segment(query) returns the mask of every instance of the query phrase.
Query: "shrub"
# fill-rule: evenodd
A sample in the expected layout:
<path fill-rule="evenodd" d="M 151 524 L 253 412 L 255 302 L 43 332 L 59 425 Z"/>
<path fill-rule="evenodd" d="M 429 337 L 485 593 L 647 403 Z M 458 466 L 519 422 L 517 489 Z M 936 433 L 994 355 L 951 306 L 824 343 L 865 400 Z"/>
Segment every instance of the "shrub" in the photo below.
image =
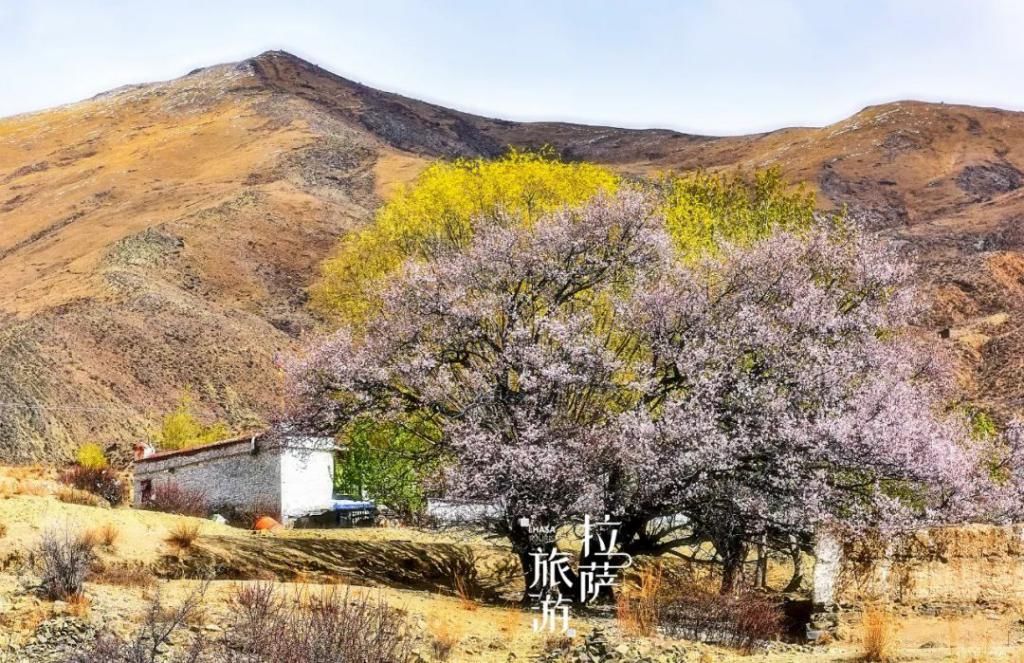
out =
<path fill-rule="evenodd" d="M 167 543 L 180 550 L 186 550 L 190 548 L 198 537 L 200 528 L 197 523 L 180 522 L 173 526 L 165 540 Z"/>
<path fill-rule="evenodd" d="M 391 608 L 380 598 L 350 599 L 349 593 L 326 588 L 319 593 L 306 596 L 304 601 L 287 601 L 268 583 L 258 583 L 252 586 L 238 588 L 230 600 L 234 610 L 226 646 L 241 654 L 247 663 L 306 663 L 310 661 L 321 663 L 392 663 L 408 661 L 411 654 L 411 643 L 406 637 L 407 626 L 403 614 Z"/>
<path fill-rule="evenodd" d="M 204 596 L 208 585 L 204 583 L 194 590 L 175 608 L 169 608 L 163 604 L 160 592 L 156 591 L 147 611 L 143 626 L 128 639 L 107 631 L 99 633 L 94 641 L 68 659 L 68 663 L 176 663 L 200 663 L 204 650 L 204 641 L 197 635 L 185 650 L 172 654 L 165 654 L 176 634 L 201 613 Z M 212 659 L 217 661 L 237 660 L 225 651 L 225 656 Z"/>
<path fill-rule="evenodd" d="M 6 536 L 7 532 L 8 529 L 6 524 L 4 523 L 0 523 L 0 538 L 2 538 Z"/>
<path fill-rule="evenodd" d="M 92 542 L 82 535 L 73 535 L 66 529 L 61 532 L 50 530 L 44 533 L 34 552 L 33 557 L 40 576 L 40 589 L 45 597 L 51 600 L 66 600 L 82 592 L 85 579 L 94 556 Z"/>
<path fill-rule="evenodd" d="M 778 605 L 767 597 L 751 593 L 724 595 L 701 589 L 691 589 L 667 600 L 662 604 L 659 613 L 662 622 L 668 630 L 674 631 L 688 639 L 705 640 L 749 651 L 760 643 L 779 638 L 783 629 L 783 614 Z"/>
<path fill-rule="evenodd" d="M 143 506 L 147 509 L 169 513 L 198 517 L 207 517 L 211 511 L 204 491 L 182 487 L 178 484 L 169 482 L 155 483 L 150 497 Z"/>
<path fill-rule="evenodd" d="M 126 484 L 116 471 L 110 468 L 92 468 L 84 466 L 78 466 L 64 472 L 61 478 L 62 482 L 80 490 L 87 491 L 102 498 L 111 505 L 119 505 L 125 502 L 128 493 Z"/>
<path fill-rule="evenodd" d="M 897 646 L 894 617 L 889 610 L 878 607 L 870 607 L 865 609 L 862 621 L 862 631 L 863 661 L 883 662 L 895 660 Z"/>
<path fill-rule="evenodd" d="M 108 467 L 108 461 L 102 448 L 96 443 L 90 442 L 84 444 L 79 447 L 76 453 L 76 461 L 81 468 L 93 470 L 101 470 Z"/>

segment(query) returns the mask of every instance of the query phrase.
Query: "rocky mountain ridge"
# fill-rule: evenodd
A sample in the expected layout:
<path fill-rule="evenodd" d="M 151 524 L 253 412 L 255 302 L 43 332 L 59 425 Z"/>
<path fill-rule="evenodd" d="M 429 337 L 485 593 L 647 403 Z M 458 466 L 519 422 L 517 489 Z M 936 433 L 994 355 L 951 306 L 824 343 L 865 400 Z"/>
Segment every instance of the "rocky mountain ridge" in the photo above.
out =
<path fill-rule="evenodd" d="M 1024 410 L 1024 340 L 1020 323 L 1024 310 L 1024 114 L 1000 110 L 908 101 L 869 107 L 847 119 L 823 128 L 792 128 L 756 135 L 718 138 L 660 130 L 633 130 L 550 122 L 520 123 L 477 116 L 366 87 L 283 52 L 269 52 L 240 63 L 210 66 L 169 82 L 126 86 L 79 103 L 0 120 L 0 461 L 27 461 L 62 457 L 86 438 L 122 445 L 146 436 L 155 419 L 188 387 L 205 412 L 242 428 L 274 416 L 280 393 L 274 354 L 294 351 L 319 325 L 305 307 L 306 290 L 340 235 L 370 220 L 374 209 L 396 186 L 413 178 L 431 159 L 499 154 L 509 147 L 554 147 L 566 159 L 587 159 L 639 177 L 668 169 L 780 167 L 787 178 L 814 186 L 823 207 L 844 207 L 903 244 L 922 266 L 922 279 L 933 304 L 928 324 L 938 343 L 951 343 L 964 363 L 965 397 L 1003 414 Z"/>

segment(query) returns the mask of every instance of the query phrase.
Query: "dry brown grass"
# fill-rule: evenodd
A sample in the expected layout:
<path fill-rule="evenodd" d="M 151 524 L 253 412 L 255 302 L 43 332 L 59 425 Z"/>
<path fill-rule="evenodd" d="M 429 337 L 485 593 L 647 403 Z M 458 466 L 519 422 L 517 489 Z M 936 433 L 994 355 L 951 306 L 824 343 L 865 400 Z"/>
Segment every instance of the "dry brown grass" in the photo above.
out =
<path fill-rule="evenodd" d="M 171 546 L 179 550 L 187 550 L 191 548 L 198 537 L 201 529 L 197 523 L 181 522 L 171 528 L 168 535 L 164 540 Z"/>
<path fill-rule="evenodd" d="M 120 562 L 114 564 L 104 565 L 102 569 L 91 574 L 89 579 L 93 582 L 100 584 L 127 587 L 149 588 L 155 585 L 156 578 L 151 569 L 140 562 Z"/>
<path fill-rule="evenodd" d="M 464 610 L 471 611 L 475 611 L 479 607 L 473 590 L 474 584 L 461 575 L 455 574 L 453 577 L 453 591 L 458 598 L 461 606 Z"/>
<path fill-rule="evenodd" d="M 440 661 L 447 661 L 462 638 L 461 630 L 456 627 L 450 622 L 439 620 L 428 625 L 430 636 L 430 646 L 431 652 L 435 660 Z"/>
<path fill-rule="evenodd" d="M 897 622 L 891 610 L 883 606 L 873 606 L 865 608 L 861 624 L 863 653 L 862 660 L 876 662 L 889 662 L 895 660 L 898 647 L 897 630 Z"/>
<path fill-rule="evenodd" d="M 0 538 L 2 538 L 6 536 L 8 529 L 6 524 L 4 523 L 0 523 Z"/>
<path fill-rule="evenodd" d="M 104 505 L 103 499 L 91 493 L 68 486 L 62 486 L 57 489 L 56 495 L 58 500 L 66 503 L 97 507 Z"/>
<path fill-rule="evenodd" d="M 48 484 L 43 481 L 26 479 L 17 480 L 13 494 L 18 495 L 43 497 L 51 494 L 51 490 Z"/>
<path fill-rule="evenodd" d="M 658 627 L 663 584 L 663 571 L 659 564 L 643 567 L 635 584 L 623 586 L 617 597 L 616 618 L 619 626 L 623 633 L 633 636 L 651 636 Z"/>
<path fill-rule="evenodd" d="M 67 599 L 69 615 L 81 619 L 87 617 L 89 614 L 91 606 L 91 600 L 85 594 L 80 592 L 71 596 Z"/>
<path fill-rule="evenodd" d="M 95 531 L 98 542 L 105 548 L 109 550 L 115 548 L 121 536 L 120 530 L 116 524 L 109 522 L 95 529 Z"/>

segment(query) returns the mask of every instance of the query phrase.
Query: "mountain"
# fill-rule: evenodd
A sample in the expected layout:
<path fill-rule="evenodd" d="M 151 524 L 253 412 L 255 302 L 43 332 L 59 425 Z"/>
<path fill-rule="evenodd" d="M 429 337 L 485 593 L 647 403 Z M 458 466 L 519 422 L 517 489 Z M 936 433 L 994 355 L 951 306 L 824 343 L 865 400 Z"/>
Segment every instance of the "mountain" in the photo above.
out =
<path fill-rule="evenodd" d="M 1024 289 L 1024 115 L 1001 110 L 906 101 L 876 106 L 824 128 L 790 128 L 757 135 L 718 138 L 658 130 L 632 130 L 551 122 L 523 123 L 480 117 L 369 88 L 282 52 L 269 52 L 239 63 L 213 66 L 172 81 L 123 87 L 79 103 L 0 120 L 0 461 L 64 459 L 77 441 L 92 439 L 125 445 L 144 436 L 187 387 L 205 413 L 244 428 L 271 417 L 278 406 L 280 376 L 273 357 L 296 349 L 319 325 L 305 307 L 307 288 L 340 235 L 365 223 L 393 187 L 414 177 L 431 158 L 501 154 L 508 146 L 554 146 L 565 158 L 591 160 L 635 176 L 671 169 L 781 167 L 787 178 L 814 186 L 824 207 L 844 206 L 906 247 L 922 266 L 922 278 L 934 304 L 927 322 L 938 342 L 953 344 L 963 361 L 966 395 L 1002 413 L 1024 409 L 1022 313 Z"/>

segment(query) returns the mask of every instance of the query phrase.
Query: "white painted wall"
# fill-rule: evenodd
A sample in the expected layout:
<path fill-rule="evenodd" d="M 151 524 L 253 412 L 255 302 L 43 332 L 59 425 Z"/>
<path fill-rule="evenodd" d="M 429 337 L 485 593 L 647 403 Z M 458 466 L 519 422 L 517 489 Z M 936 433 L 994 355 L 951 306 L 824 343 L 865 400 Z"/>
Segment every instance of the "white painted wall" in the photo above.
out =
<path fill-rule="evenodd" d="M 281 515 L 285 522 L 308 513 L 330 508 L 333 489 L 334 467 L 334 454 L 333 449 L 293 447 L 282 448 L 280 459 Z"/>

